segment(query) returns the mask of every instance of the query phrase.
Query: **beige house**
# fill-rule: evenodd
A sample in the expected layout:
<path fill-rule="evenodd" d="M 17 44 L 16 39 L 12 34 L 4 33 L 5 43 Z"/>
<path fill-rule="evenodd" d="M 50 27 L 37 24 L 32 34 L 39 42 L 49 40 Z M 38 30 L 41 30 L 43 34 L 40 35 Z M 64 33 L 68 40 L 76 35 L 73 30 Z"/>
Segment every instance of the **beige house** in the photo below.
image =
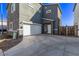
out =
<path fill-rule="evenodd" d="M 78 3 L 74 5 L 74 10 L 73 8 L 74 14 L 74 20 L 75 32 L 75 36 L 79 36 L 79 3 Z"/>

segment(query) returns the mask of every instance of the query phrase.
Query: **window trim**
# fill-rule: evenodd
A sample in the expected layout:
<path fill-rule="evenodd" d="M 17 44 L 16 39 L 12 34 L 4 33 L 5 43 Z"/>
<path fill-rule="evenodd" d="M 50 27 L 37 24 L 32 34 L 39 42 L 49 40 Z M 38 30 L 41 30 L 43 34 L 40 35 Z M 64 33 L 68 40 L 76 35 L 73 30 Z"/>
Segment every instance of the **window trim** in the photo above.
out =
<path fill-rule="evenodd" d="M 51 13 L 52 12 L 50 8 L 49 10 L 46 10 L 46 14 Z"/>
<path fill-rule="evenodd" d="M 12 3 L 11 6 L 11 12 L 12 14 L 15 10 L 15 3 Z"/>

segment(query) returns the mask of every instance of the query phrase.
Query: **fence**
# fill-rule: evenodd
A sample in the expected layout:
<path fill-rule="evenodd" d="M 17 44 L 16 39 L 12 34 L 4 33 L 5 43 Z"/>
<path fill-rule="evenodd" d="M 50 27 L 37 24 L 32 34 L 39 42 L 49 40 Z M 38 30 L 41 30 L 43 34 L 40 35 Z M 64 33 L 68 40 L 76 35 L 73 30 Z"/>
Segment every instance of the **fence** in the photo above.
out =
<path fill-rule="evenodd" d="M 60 35 L 72 36 L 75 36 L 75 30 L 74 26 L 61 26 L 60 29 Z"/>

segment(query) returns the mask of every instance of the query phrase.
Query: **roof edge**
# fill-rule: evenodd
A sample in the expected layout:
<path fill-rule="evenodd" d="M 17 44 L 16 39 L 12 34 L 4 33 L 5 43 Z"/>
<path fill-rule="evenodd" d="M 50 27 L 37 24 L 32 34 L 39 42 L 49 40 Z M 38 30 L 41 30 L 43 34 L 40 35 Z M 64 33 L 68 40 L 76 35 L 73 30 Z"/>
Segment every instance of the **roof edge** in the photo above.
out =
<path fill-rule="evenodd" d="M 62 11 L 59 4 L 58 3 L 58 7 L 62 15 Z"/>
<path fill-rule="evenodd" d="M 9 4 L 8 2 L 6 9 L 8 9 Z"/>
<path fill-rule="evenodd" d="M 76 7 L 77 3 L 75 3 L 73 10 L 74 11 Z"/>

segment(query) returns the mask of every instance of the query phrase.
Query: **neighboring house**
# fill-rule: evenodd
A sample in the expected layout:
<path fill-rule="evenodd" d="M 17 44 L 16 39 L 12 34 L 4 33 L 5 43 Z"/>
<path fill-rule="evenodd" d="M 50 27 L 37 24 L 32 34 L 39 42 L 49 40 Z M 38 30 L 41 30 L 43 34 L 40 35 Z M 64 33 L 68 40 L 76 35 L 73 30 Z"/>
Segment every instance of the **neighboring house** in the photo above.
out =
<path fill-rule="evenodd" d="M 12 32 L 16 31 L 16 33 L 17 31 L 19 35 L 24 35 L 22 36 L 28 35 L 37 34 L 41 34 L 42 30 L 41 31 L 42 23 L 41 19 L 42 21 L 41 17 L 42 18 L 41 12 L 42 8 L 41 9 L 41 4 L 37 3 L 19 3 L 21 4 L 17 3 L 12 3 L 8 4 L 7 11 L 8 9 L 8 31 L 11 36 Z"/>
<path fill-rule="evenodd" d="M 60 28 L 61 14 L 61 10 L 58 4 L 43 4 L 43 26 L 44 24 L 43 28 L 44 26 L 43 32 L 46 33 L 56 34 L 60 34 L 59 31 L 60 33 Z"/>
<path fill-rule="evenodd" d="M 79 3 L 76 3 L 74 6 L 74 10 L 73 8 L 74 14 L 74 20 L 75 32 L 75 36 L 79 36 Z"/>
<path fill-rule="evenodd" d="M 60 19 L 61 17 L 61 11 L 58 4 L 46 5 L 45 5 L 38 3 L 19 3 L 21 4 L 18 3 L 14 4 L 16 3 L 12 3 L 8 4 L 7 10 L 8 12 L 8 31 L 11 36 L 12 32 L 16 31 L 16 33 L 17 31 L 19 35 L 24 35 L 22 36 L 37 34 L 46 33 L 50 33 L 50 34 L 54 33 L 55 34 L 59 34 Z"/>
<path fill-rule="evenodd" d="M 7 21 L 0 21 L 0 30 L 4 29 L 7 30 Z M 3 28 L 2 26 L 3 24 Z"/>

